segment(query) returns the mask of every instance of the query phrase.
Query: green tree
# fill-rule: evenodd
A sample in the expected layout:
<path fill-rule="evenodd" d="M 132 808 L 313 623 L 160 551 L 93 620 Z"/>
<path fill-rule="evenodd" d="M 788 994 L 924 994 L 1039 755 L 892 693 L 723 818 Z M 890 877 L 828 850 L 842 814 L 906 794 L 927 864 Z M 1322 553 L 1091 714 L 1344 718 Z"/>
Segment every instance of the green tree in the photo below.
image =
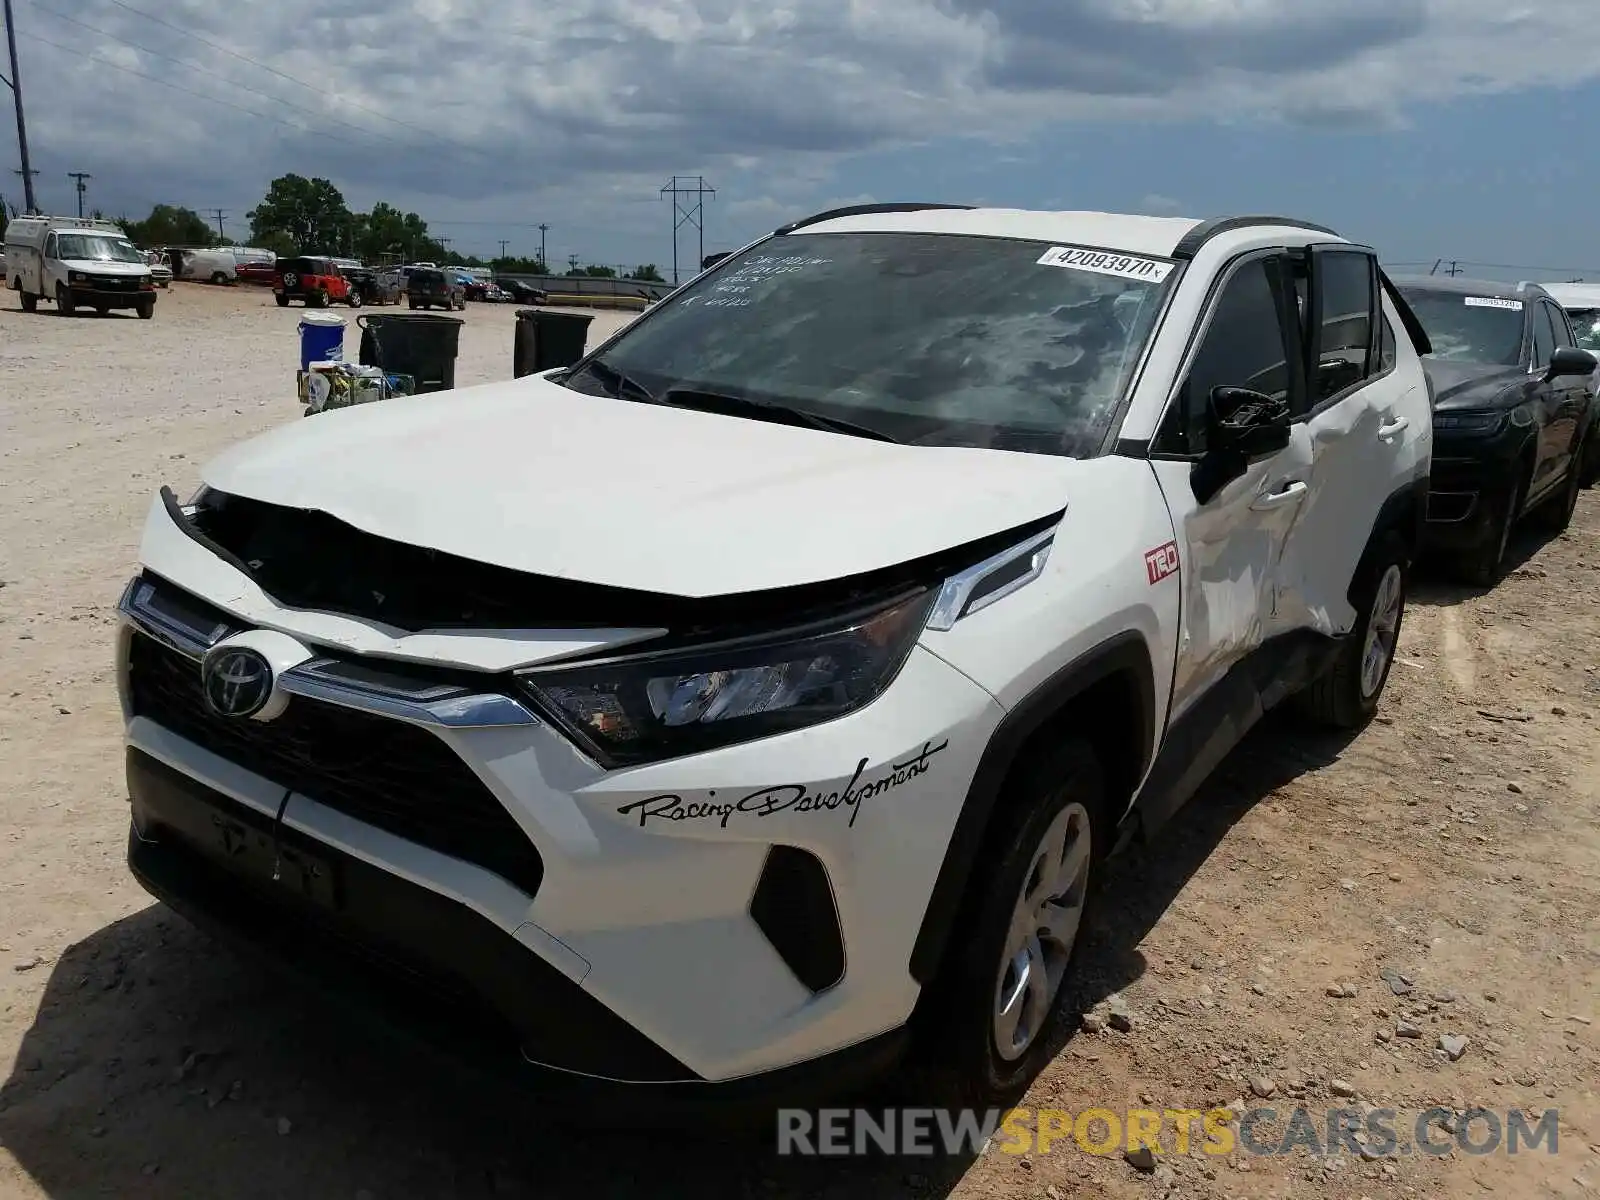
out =
<path fill-rule="evenodd" d="M 146 248 L 171 245 L 208 247 L 213 245 L 216 239 L 212 229 L 198 213 L 184 207 L 159 204 L 153 207 L 149 215 L 141 221 L 131 221 L 125 217 L 118 220 L 135 244 Z"/>
<path fill-rule="evenodd" d="M 547 264 L 539 258 L 500 257 L 493 260 L 489 265 L 498 274 L 550 275 L 550 271 Z"/>
<path fill-rule="evenodd" d="M 563 274 L 570 277 L 617 278 L 616 271 L 613 267 L 593 264 L 583 267 L 573 267 Z"/>
<path fill-rule="evenodd" d="M 275 233 L 287 235 L 302 253 L 348 253 L 356 222 L 342 194 L 331 181 L 318 177 L 309 179 L 295 174 L 287 174 L 273 180 L 263 201 L 246 214 L 251 223 L 251 243 L 262 246 L 268 236 Z"/>
<path fill-rule="evenodd" d="M 259 239 L 254 239 L 253 244 L 256 248 L 268 251 L 279 257 L 289 257 L 298 254 L 298 247 L 294 241 L 288 234 L 278 231 L 271 231 Z"/>
<path fill-rule="evenodd" d="M 656 265 L 652 263 L 636 267 L 626 278 L 639 281 L 662 283 L 666 282 L 664 278 L 660 273 Z"/>

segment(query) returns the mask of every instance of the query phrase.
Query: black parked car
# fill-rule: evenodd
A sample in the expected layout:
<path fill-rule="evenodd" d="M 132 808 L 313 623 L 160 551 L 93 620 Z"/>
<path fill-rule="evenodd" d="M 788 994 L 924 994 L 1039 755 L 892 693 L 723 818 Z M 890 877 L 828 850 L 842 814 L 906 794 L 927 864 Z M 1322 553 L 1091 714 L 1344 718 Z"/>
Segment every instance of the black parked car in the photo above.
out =
<path fill-rule="evenodd" d="M 548 293 L 523 282 L 513 279 L 497 280 L 500 287 L 507 292 L 514 302 L 531 305 L 535 305 L 545 303 Z"/>
<path fill-rule="evenodd" d="M 452 273 L 433 268 L 418 268 L 411 272 L 407 283 L 408 307 L 412 309 L 440 307 L 448 309 L 466 309 L 465 290 Z"/>
<path fill-rule="evenodd" d="M 368 267 L 344 267 L 342 272 L 353 290 L 358 292 L 363 303 L 371 305 L 399 304 L 401 290 L 398 280 L 392 275 L 382 274 Z"/>
<path fill-rule="evenodd" d="M 1430 276 L 1395 279 L 1432 341 L 1433 353 L 1423 359 L 1434 407 L 1434 444 L 1426 527 L 1428 545 L 1454 559 L 1470 582 L 1486 586 L 1499 580 L 1512 527 L 1524 515 L 1536 513 L 1551 528 L 1562 531 L 1570 523 L 1579 492 L 1600 465 L 1600 432 L 1595 395 L 1597 357 L 1578 347 L 1564 310 L 1537 284 L 1512 284 Z"/>

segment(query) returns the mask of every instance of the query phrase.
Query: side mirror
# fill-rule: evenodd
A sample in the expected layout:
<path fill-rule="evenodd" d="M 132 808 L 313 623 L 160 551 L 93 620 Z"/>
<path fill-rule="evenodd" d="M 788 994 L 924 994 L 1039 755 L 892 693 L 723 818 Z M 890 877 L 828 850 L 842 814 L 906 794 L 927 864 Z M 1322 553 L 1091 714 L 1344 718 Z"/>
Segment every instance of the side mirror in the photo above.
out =
<path fill-rule="evenodd" d="M 1213 449 L 1241 454 L 1247 462 L 1282 450 L 1289 444 L 1290 424 L 1287 402 L 1250 389 L 1221 386 L 1213 389 L 1208 399 L 1208 445 Z"/>
<path fill-rule="evenodd" d="M 1574 347 L 1562 347 L 1556 349 L 1553 354 L 1545 376 L 1546 382 L 1559 377 L 1584 376 L 1592 374 L 1600 365 L 1600 360 L 1591 352 Z"/>
<path fill-rule="evenodd" d="M 1198 503 L 1204 505 L 1233 480 L 1243 475 L 1251 462 L 1286 448 L 1291 440 L 1288 402 L 1247 388 L 1218 386 L 1209 394 L 1207 408 L 1207 450 L 1191 471 L 1191 489 Z"/>

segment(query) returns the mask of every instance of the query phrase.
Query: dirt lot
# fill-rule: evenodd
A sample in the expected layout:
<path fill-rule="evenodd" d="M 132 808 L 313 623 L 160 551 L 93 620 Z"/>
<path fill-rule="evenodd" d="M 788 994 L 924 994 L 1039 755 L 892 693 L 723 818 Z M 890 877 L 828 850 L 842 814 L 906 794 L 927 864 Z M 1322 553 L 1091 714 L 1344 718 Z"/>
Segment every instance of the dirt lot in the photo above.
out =
<path fill-rule="evenodd" d="M 1147 1174 L 1115 1155 L 1091 1157 L 1064 1140 L 1046 1154 L 989 1153 L 955 1162 L 774 1162 L 759 1151 L 555 1133 L 488 1100 L 469 1082 L 335 1016 L 315 1000 L 260 973 L 150 904 L 122 867 L 127 822 L 111 659 L 114 607 L 151 494 L 163 481 L 186 493 L 206 457 L 239 438 L 294 418 L 295 310 L 280 313 L 262 292 L 176 286 L 151 322 L 23 316 L 8 296 L 0 313 L 0 495 L 0 778 L 0 1092 L 0 1196 L 450 1198 L 529 1194 L 862 1197 L 1364 1197 L 1577 1196 L 1600 1186 L 1600 773 L 1595 729 L 1600 703 L 1600 493 L 1586 495 L 1568 535 L 1518 545 L 1525 564 L 1489 595 L 1419 583 L 1381 720 L 1349 745 L 1310 738 L 1278 718 L 1256 731 L 1164 839 L 1118 866 L 1074 1002 L 1086 1009 L 1120 993 L 1129 1019 L 1072 1037 L 1026 1103 L 1072 1110 L 1270 1105 L 1279 1109 L 1393 1108 L 1403 1143 L 1422 1109 L 1560 1110 L 1558 1153 L 1289 1157 L 1168 1153 Z M 512 310 L 474 307 L 466 315 L 459 384 L 510 377 Z M 1467 1039 L 1457 1061 L 1438 1049 L 1441 1035 Z"/>

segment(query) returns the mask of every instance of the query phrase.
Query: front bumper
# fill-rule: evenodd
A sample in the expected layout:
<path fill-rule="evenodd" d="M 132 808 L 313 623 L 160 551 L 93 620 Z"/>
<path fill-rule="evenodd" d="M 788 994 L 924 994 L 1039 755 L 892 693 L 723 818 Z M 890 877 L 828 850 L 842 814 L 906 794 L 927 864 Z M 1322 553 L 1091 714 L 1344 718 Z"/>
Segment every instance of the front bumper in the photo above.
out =
<path fill-rule="evenodd" d="M 1468 549 L 1493 535 L 1493 527 L 1509 497 L 1521 466 L 1520 453 L 1528 432 L 1513 427 L 1495 436 L 1473 438 L 1436 431 L 1430 477 L 1424 538 L 1426 548 L 1436 550 Z"/>
<path fill-rule="evenodd" d="M 131 288 L 105 284 L 83 283 L 69 283 L 68 288 L 74 302 L 79 305 L 117 309 L 138 307 L 143 303 L 155 303 L 156 293 L 154 285 L 149 288 Z"/>
<path fill-rule="evenodd" d="M 396 942 L 394 923 L 361 923 L 390 909 L 405 915 L 401 948 L 415 975 L 450 978 L 495 1018 L 519 1060 L 579 1075 L 636 1084 L 732 1084 L 845 1054 L 875 1063 L 909 1019 L 918 991 L 909 971 L 910 954 L 974 768 L 1002 711 L 988 694 L 920 648 L 883 698 L 848 718 L 789 734 L 645 767 L 604 773 L 487 674 L 480 694 L 429 702 L 417 677 L 389 677 L 385 661 L 344 654 L 320 657 L 279 677 L 290 706 L 270 722 L 213 718 L 199 701 L 196 645 L 228 628 L 257 627 L 156 578 L 161 598 L 154 608 L 127 601 L 119 657 L 136 822 L 157 848 L 135 841 L 131 866 L 154 893 L 217 918 L 234 905 L 212 887 L 190 896 L 175 882 L 199 861 L 259 902 L 260 871 L 218 850 L 219 820 L 277 832 L 332 870 L 345 894 L 379 897 L 348 908 L 283 899 L 301 923 L 340 925 L 344 957 L 368 959 Z M 716 801 L 776 792 L 860 803 L 752 805 L 725 817 L 672 816 Z M 289 637 L 319 615 L 279 610 L 269 625 Z"/>

